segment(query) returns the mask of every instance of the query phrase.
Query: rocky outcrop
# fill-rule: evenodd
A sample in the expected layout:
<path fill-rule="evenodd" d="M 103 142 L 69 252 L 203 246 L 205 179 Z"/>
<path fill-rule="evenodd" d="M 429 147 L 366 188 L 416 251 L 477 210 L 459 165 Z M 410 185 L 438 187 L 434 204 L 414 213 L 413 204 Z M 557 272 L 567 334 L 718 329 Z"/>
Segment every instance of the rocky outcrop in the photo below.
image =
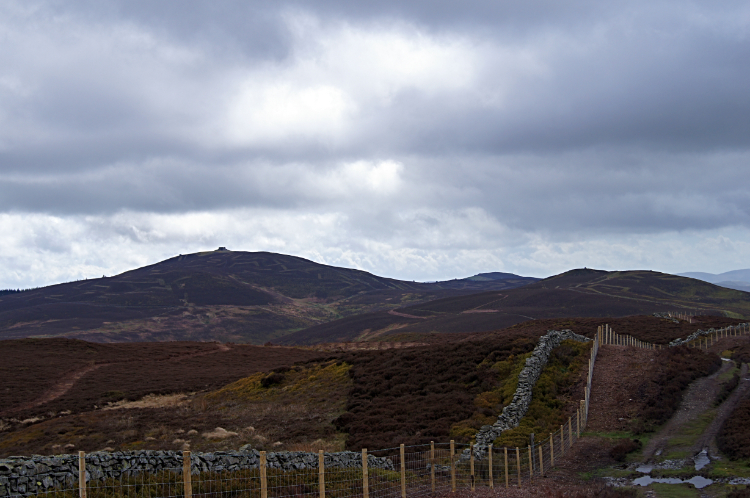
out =
<path fill-rule="evenodd" d="M 541 337 L 531 356 L 527 359 L 524 367 L 519 375 L 517 388 L 510 404 L 504 408 L 501 414 L 493 425 L 483 426 L 476 436 L 476 447 L 480 450 L 490 444 L 504 431 L 517 427 L 528 409 L 533 395 L 533 388 L 547 363 L 550 353 L 565 340 L 574 340 L 580 342 L 587 342 L 592 340 L 566 329 L 561 331 L 550 331 L 545 335 Z"/>
<path fill-rule="evenodd" d="M 665 319 L 673 322 L 679 324 L 680 322 L 679 320 L 671 316 L 669 313 L 656 312 L 651 315 L 658 318 L 660 318 Z"/>
<path fill-rule="evenodd" d="M 0 498 L 12 496 L 27 496 L 57 489 L 76 487 L 78 478 L 78 455 L 36 456 L 28 457 L 12 457 L 0 460 Z M 138 451 L 134 452 L 98 452 L 85 455 L 87 481 L 112 479 L 122 479 L 143 473 L 154 473 L 162 471 L 182 472 L 182 453 L 177 451 Z M 238 451 L 191 453 L 191 473 L 230 471 L 259 468 L 259 451 L 244 446 Z M 289 471 L 318 468 L 318 454 L 305 452 L 267 452 L 267 468 Z M 362 468 L 361 452 L 345 452 L 325 453 L 325 468 Z M 395 469 L 391 459 L 368 455 L 368 467 L 389 470 Z"/>

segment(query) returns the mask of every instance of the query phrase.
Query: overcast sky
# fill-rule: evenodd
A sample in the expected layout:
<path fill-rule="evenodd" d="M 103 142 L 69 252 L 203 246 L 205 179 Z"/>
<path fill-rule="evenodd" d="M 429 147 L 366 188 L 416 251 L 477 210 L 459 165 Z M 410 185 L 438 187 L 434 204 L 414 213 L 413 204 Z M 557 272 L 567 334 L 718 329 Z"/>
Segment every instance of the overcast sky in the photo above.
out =
<path fill-rule="evenodd" d="M 745 1 L 617 1 L 377 0 L 257 0 L 84 0 L 72 1 L 0 0 L 0 288 L 28 287 L 121 272 L 179 254 L 225 246 L 235 250 L 279 252 L 409 280 L 448 279 L 494 270 L 544 277 L 576 267 L 721 272 L 750 266 L 750 3 Z"/>

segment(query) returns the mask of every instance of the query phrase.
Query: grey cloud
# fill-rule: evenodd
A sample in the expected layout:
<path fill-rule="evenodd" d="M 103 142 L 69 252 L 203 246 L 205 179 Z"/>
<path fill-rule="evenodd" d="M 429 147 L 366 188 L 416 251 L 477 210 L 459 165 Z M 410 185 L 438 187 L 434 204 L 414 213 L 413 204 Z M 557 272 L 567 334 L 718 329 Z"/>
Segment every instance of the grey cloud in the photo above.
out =
<path fill-rule="evenodd" d="M 61 0 L 0 6 L 9 49 L 0 53 L 0 213 L 43 213 L 62 216 L 113 216 L 120 212 L 173 214 L 255 209 L 297 214 L 326 213 L 341 216 L 342 238 L 331 242 L 365 254 L 373 241 L 389 237 L 416 250 L 466 251 L 469 246 L 509 246 L 536 236 L 559 240 L 582 239 L 604 233 L 645 234 L 750 226 L 750 198 L 746 191 L 750 141 L 750 52 L 747 2 L 521 2 L 420 0 L 412 2 L 292 1 L 163 2 L 110 0 L 71 2 Z M 341 85 L 344 98 L 340 133 L 329 136 L 312 126 L 273 136 L 275 111 L 250 123 L 248 137 L 228 141 L 222 120 L 239 87 L 258 83 L 274 89 L 287 84 L 295 90 Z M 456 50 L 468 59 L 466 81 L 451 85 L 442 80 L 466 69 L 449 67 L 429 74 L 435 81 L 415 81 L 366 72 L 380 55 L 389 63 L 401 56 L 397 49 L 371 54 L 352 61 L 362 67 L 339 67 L 338 38 L 318 40 L 346 30 L 394 34 L 428 52 Z M 394 161 L 403 165 L 397 186 L 380 192 L 345 171 L 347 163 Z M 42 232 L 36 242 L 54 252 L 66 248 Z M 312 106 L 309 112 L 314 121 L 333 109 Z M 260 108 L 266 95 L 261 90 L 247 98 Z M 301 34 L 294 22 L 316 25 Z M 378 92 L 379 79 L 386 88 L 387 99 Z M 137 236 L 127 230 L 112 237 Z"/>

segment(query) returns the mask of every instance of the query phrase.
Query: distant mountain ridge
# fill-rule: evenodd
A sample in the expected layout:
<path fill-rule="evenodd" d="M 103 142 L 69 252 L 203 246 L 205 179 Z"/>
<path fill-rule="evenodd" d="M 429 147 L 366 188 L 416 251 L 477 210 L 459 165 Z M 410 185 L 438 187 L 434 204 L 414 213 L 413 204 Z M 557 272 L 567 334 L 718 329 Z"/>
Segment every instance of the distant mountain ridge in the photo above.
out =
<path fill-rule="evenodd" d="M 696 279 L 711 283 L 719 286 L 742 291 L 750 292 L 750 269 L 741 269 L 726 272 L 719 274 L 715 274 L 703 272 L 688 272 L 677 275 Z"/>

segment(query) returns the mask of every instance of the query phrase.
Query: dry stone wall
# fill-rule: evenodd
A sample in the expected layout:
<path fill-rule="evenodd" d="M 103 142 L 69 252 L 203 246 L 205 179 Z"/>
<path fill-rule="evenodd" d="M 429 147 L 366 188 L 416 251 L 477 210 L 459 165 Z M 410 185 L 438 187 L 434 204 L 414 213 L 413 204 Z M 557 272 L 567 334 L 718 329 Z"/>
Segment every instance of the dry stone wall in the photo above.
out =
<path fill-rule="evenodd" d="M 557 347 L 565 340 L 574 340 L 580 342 L 587 342 L 592 340 L 567 329 L 560 331 L 549 330 L 546 335 L 541 337 L 531 356 L 527 359 L 524 367 L 519 375 L 517 388 L 510 404 L 504 408 L 497 421 L 492 425 L 483 426 L 476 436 L 476 448 L 480 450 L 490 444 L 504 431 L 517 427 L 528 409 L 533 395 L 533 388 L 546 365 L 552 350 Z"/>
<path fill-rule="evenodd" d="M 0 497 L 22 497 L 62 488 L 75 488 L 78 480 L 78 455 L 67 454 L 51 456 L 12 457 L 0 460 Z M 164 471 L 182 472 L 182 453 L 178 451 L 137 451 L 133 452 L 98 452 L 85 455 L 87 481 L 127 478 L 134 475 Z M 259 468 L 259 451 L 244 446 L 238 451 L 191 453 L 191 473 L 230 471 Z M 289 471 L 318 468 L 318 454 L 306 452 L 267 452 L 267 468 Z M 361 468 L 363 459 L 359 452 L 345 452 L 325 453 L 324 468 Z M 395 467 L 390 459 L 368 455 L 368 467 L 390 470 Z"/>

